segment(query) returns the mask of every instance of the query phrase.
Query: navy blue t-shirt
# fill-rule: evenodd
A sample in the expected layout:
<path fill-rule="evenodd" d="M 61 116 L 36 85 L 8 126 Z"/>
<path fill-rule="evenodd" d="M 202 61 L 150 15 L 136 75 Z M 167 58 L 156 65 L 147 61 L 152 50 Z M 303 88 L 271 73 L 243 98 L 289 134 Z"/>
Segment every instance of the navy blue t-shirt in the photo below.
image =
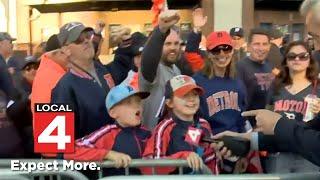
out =
<path fill-rule="evenodd" d="M 215 134 L 228 130 L 236 132 L 243 132 L 245 123 L 244 120 L 240 113 L 246 109 L 246 95 L 245 88 L 242 81 L 230 78 L 212 77 L 214 78 L 209 79 L 201 73 L 196 73 L 193 77 L 198 85 L 205 89 L 205 93 L 200 99 L 200 110 L 203 117 L 210 123 L 214 135 Z"/>
<path fill-rule="evenodd" d="M 70 103 L 73 107 L 75 114 L 75 139 L 80 138 L 85 136 L 107 124 L 110 124 L 114 122 L 108 113 L 105 104 L 105 99 L 111 87 L 114 85 L 110 74 L 104 74 L 100 68 L 96 68 L 97 74 L 102 86 L 99 85 L 97 81 L 92 78 L 82 77 L 72 71 L 67 72 L 61 79 L 56 86 L 52 91 L 52 95 L 51 100 L 52 103 Z"/>

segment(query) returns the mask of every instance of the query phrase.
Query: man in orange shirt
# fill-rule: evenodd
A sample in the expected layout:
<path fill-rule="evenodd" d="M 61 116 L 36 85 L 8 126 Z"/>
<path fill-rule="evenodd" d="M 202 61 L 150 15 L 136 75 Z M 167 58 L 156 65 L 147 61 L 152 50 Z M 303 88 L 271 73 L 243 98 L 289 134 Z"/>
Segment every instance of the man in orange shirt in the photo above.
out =
<path fill-rule="evenodd" d="M 53 49 L 55 50 L 50 49 L 53 51 L 50 51 L 41 56 L 41 60 L 36 76 L 35 76 L 32 88 L 31 101 L 31 108 L 33 113 L 34 111 L 34 107 L 35 103 L 50 103 L 51 99 L 51 92 L 63 75 L 66 73 L 67 69 L 68 60 L 66 55 L 62 53 L 60 49 Z M 59 47 L 59 43 L 56 35 L 52 35 L 48 41 L 48 44 L 56 44 L 56 46 L 54 47 Z"/>

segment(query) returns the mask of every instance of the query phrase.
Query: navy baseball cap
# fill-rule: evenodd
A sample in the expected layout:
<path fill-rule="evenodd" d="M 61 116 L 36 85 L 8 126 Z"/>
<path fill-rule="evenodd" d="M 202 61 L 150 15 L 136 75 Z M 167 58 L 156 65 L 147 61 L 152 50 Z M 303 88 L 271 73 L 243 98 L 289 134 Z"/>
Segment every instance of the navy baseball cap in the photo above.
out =
<path fill-rule="evenodd" d="M 26 57 L 25 58 L 23 62 L 22 61 L 20 68 L 21 70 L 25 69 L 28 65 L 32 64 L 36 64 L 39 65 L 40 63 L 37 59 L 36 57 L 32 56 L 28 56 Z"/>
<path fill-rule="evenodd" d="M 142 52 L 144 48 L 144 46 L 147 40 L 147 37 L 143 34 L 139 32 L 134 32 L 136 33 L 133 33 L 131 37 L 132 40 L 131 44 L 133 52 L 133 55 L 136 56 L 142 53 Z"/>
<path fill-rule="evenodd" d="M 240 27 L 235 27 L 231 28 L 229 33 L 231 37 L 232 35 L 232 37 L 235 36 L 244 37 L 244 30 Z"/>
<path fill-rule="evenodd" d="M 120 84 L 112 88 L 108 94 L 106 98 L 106 106 L 108 110 L 109 110 L 124 100 L 132 96 L 137 95 L 141 97 L 143 99 L 147 98 L 150 94 L 149 92 L 141 92 L 137 91 L 130 86 L 124 84 Z"/>

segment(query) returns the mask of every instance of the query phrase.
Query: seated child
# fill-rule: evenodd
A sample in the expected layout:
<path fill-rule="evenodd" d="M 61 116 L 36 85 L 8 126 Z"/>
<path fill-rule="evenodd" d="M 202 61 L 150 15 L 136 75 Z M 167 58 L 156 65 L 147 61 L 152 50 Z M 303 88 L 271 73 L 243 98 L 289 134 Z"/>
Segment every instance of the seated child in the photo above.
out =
<path fill-rule="evenodd" d="M 81 161 L 95 161 L 110 160 L 115 162 L 117 168 L 126 167 L 130 163 L 131 159 L 140 159 L 142 158 L 145 142 L 151 135 L 149 131 L 140 127 L 141 119 L 141 101 L 149 96 L 149 92 L 137 92 L 132 87 L 124 85 L 118 85 L 110 90 L 106 99 L 106 106 L 111 117 L 115 119 L 115 123 L 111 125 L 107 125 L 89 135 L 77 140 L 76 142 L 75 153 L 71 154 L 64 154 L 64 159 L 71 159 Z M 111 168 L 104 173 L 107 175 L 124 175 L 124 168 L 119 169 Z M 130 169 L 130 174 L 138 174 L 141 172 L 137 169 Z"/>
<path fill-rule="evenodd" d="M 211 170 L 213 174 L 218 174 L 217 158 L 213 148 L 210 148 L 210 144 L 206 143 L 197 143 L 202 136 L 206 136 L 210 137 L 212 134 L 209 123 L 205 120 L 198 117 L 198 113 L 200 101 L 200 96 L 204 93 L 202 88 L 196 85 L 195 81 L 191 77 L 184 75 L 177 75 L 167 82 L 165 91 L 166 105 L 167 118 L 161 118 L 161 121 L 154 130 L 151 137 L 148 141 L 143 156 L 146 158 L 150 158 L 157 159 L 161 158 L 180 159 L 186 159 L 190 168 L 184 171 L 185 174 L 191 172 L 191 167 L 195 173 L 202 168 L 203 162 Z M 156 168 L 156 173 L 160 174 L 177 173 L 177 168 Z M 147 169 L 143 169 L 143 173 L 149 174 L 151 170 Z"/>

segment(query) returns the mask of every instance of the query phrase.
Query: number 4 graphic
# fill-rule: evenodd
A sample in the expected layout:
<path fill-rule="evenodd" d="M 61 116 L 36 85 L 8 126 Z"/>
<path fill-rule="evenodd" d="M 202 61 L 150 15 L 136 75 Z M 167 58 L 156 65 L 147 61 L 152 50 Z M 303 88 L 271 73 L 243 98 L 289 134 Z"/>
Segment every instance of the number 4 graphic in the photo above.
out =
<path fill-rule="evenodd" d="M 66 124 L 66 117 L 64 116 L 56 116 L 53 120 L 46 128 L 38 137 L 38 142 L 41 143 L 57 143 L 58 148 L 56 149 L 61 150 L 65 150 L 66 148 L 66 144 L 71 142 L 71 136 L 65 134 L 66 130 L 65 126 Z M 57 135 L 51 135 L 56 128 L 57 128 Z"/>

